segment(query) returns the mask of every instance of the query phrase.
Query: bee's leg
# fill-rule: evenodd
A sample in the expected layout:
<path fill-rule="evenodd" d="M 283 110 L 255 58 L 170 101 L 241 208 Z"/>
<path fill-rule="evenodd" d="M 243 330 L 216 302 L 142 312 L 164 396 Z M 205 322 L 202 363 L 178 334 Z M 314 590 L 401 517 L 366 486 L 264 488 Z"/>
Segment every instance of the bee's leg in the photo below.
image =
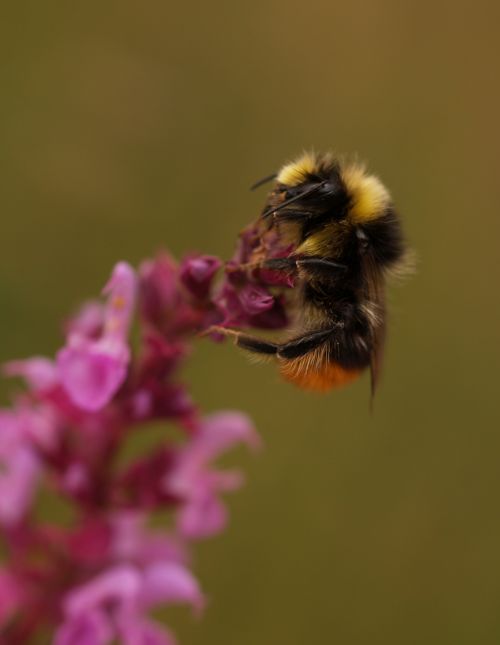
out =
<path fill-rule="evenodd" d="M 254 270 L 255 269 L 267 269 L 275 271 L 282 271 L 291 273 L 295 273 L 300 269 L 305 269 L 309 275 L 323 275 L 327 274 L 330 275 L 334 272 L 344 271 L 348 268 L 345 265 L 329 260 L 317 257 L 297 258 L 293 257 L 276 258 L 255 262 L 245 263 L 237 266 L 238 269 Z"/>
<path fill-rule="evenodd" d="M 233 337 L 236 345 L 251 352 L 268 355 L 276 355 L 280 346 L 279 344 L 245 334 L 235 330 L 217 326 L 212 326 L 203 334 L 218 333 L 224 335 Z"/>
<path fill-rule="evenodd" d="M 263 261 L 261 264 L 262 268 L 277 270 L 291 270 L 306 269 L 308 274 L 330 274 L 334 272 L 342 271 L 347 269 L 346 265 L 341 264 L 330 260 L 318 257 L 309 257 L 301 258 L 289 257 L 287 258 L 277 258 Z"/>
<path fill-rule="evenodd" d="M 278 354 L 280 346 L 278 344 L 258 338 L 243 334 L 240 334 L 236 339 L 236 345 L 241 348 L 254 353 L 269 355 L 269 356 Z"/>
<path fill-rule="evenodd" d="M 235 337 L 235 345 L 252 352 L 267 355 L 276 355 L 281 358 L 291 359 L 304 355 L 321 345 L 329 339 L 336 330 L 335 327 L 305 333 L 298 337 L 283 343 L 276 343 L 248 335 L 234 330 L 218 327 L 213 327 L 207 332 L 216 332 Z"/>
<path fill-rule="evenodd" d="M 269 226 L 271 227 L 275 224 L 286 222 L 302 222 L 310 217 L 314 214 L 300 210 L 284 210 L 275 212 L 269 219 Z"/>
<path fill-rule="evenodd" d="M 320 346 L 330 339 L 336 330 L 336 326 L 331 328 L 325 329 L 304 333 L 304 334 L 285 343 L 279 345 L 277 353 L 279 358 L 291 359 L 299 357 L 306 354 Z"/>

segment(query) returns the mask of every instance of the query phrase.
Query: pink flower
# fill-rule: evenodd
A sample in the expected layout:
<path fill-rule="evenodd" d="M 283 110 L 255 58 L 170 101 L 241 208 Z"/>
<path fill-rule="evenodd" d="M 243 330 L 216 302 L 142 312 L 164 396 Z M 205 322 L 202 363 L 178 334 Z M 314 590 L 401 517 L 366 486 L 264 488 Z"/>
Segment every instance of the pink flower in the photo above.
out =
<path fill-rule="evenodd" d="M 160 561 L 167 561 L 186 565 L 187 555 L 185 545 L 177 538 L 159 530 L 155 531 L 147 527 L 147 516 L 144 512 L 124 511 L 115 515 L 111 521 L 111 531 L 110 558 L 117 561 L 132 561 L 138 564 L 144 565 Z"/>
<path fill-rule="evenodd" d="M 200 426 L 197 434 L 192 442 L 191 453 L 194 454 L 198 453 L 198 459 L 214 459 L 236 445 L 242 443 L 254 450 L 261 448 L 261 441 L 249 417 L 241 412 L 233 411 L 227 411 L 210 415 L 205 418 Z"/>
<path fill-rule="evenodd" d="M 221 261 L 216 257 L 207 255 L 191 256 L 183 261 L 180 268 L 180 277 L 182 282 L 191 293 L 196 297 L 200 299 L 206 298 L 210 291 L 215 274 L 222 265 Z"/>
<path fill-rule="evenodd" d="M 176 640 L 170 632 L 153 621 L 147 619 L 140 615 L 124 611 L 120 615 L 117 627 L 122 640 L 123 645 L 176 645 Z"/>
<path fill-rule="evenodd" d="M 227 282 L 214 300 L 222 317 L 221 324 L 225 326 L 248 327 L 253 327 L 267 329 L 278 329 L 284 327 L 288 321 L 283 296 L 275 297 L 266 291 L 265 287 L 247 283 L 242 289 L 237 285 Z"/>
<path fill-rule="evenodd" d="M 102 408 L 110 401 L 125 379 L 130 358 L 130 351 L 127 339 L 135 302 L 136 282 L 135 271 L 127 264 L 121 261 L 114 269 L 110 280 L 103 291 L 109 296 L 104 316 L 104 328 L 99 339 L 90 339 L 78 330 L 70 333 L 67 345 L 57 354 L 57 363 L 61 381 L 69 396 L 76 405 L 85 410 L 96 411 Z"/>
<path fill-rule="evenodd" d="M 270 309 L 274 303 L 274 297 L 263 288 L 256 285 L 246 285 L 239 293 L 240 302 L 245 312 L 252 316 L 261 313 Z"/>
<path fill-rule="evenodd" d="M 71 317 L 65 324 L 65 329 L 66 335 L 77 334 L 90 339 L 97 339 L 102 333 L 105 323 L 105 307 L 101 302 L 92 300 L 82 305 L 75 316 Z"/>
<path fill-rule="evenodd" d="M 143 340 L 143 351 L 140 368 L 135 375 L 135 379 L 130 385 L 131 392 L 129 401 L 130 415 L 132 419 L 141 421 L 158 418 L 168 418 L 187 419 L 194 414 L 195 407 L 185 386 L 178 383 L 173 382 L 175 373 L 181 361 L 186 356 L 187 350 L 184 342 L 170 342 L 157 332 L 148 331 Z"/>
<path fill-rule="evenodd" d="M 52 645 L 106 645 L 112 642 L 113 636 L 113 628 L 109 619 L 102 609 L 96 608 L 66 621 L 57 631 Z"/>
<path fill-rule="evenodd" d="M 211 284 L 210 272 L 213 268 L 211 262 L 204 267 L 198 266 L 194 276 L 191 270 L 191 265 L 185 263 L 183 267 L 187 290 L 182 288 L 181 274 L 178 266 L 168 255 L 162 254 L 154 260 L 142 264 L 139 271 L 140 279 L 140 307 L 141 315 L 146 323 L 170 341 L 182 339 L 196 331 L 215 322 L 212 318 L 213 314 L 213 307 L 209 300 L 202 304 L 193 302 L 193 298 L 186 293 L 191 287 L 200 294 Z M 195 275 L 201 282 L 196 282 Z"/>
<path fill-rule="evenodd" d="M 231 471 L 221 472 L 211 468 L 210 461 L 215 459 L 234 445 L 240 443 L 245 443 L 255 449 L 261 444 L 250 421 L 245 415 L 234 412 L 224 412 L 207 417 L 201 424 L 190 445 L 180 450 L 172 466 L 164 478 L 162 483 L 164 491 L 180 499 L 181 503 L 177 519 L 178 529 L 182 536 L 192 539 L 198 539 L 210 536 L 222 530 L 226 524 L 227 516 L 226 509 L 218 497 L 218 493 L 237 489 L 243 483 L 240 473 Z"/>
<path fill-rule="evenodd" d="M 1 629 L 9 619 L 14 612 L 18 610 L 21 603 L 23 595 L 21 586 L 16 578 L 12 573 L 5 569 L 0 569 L 0 632 Z"/>
<path fill-rule="evenodd" d="M 264 239 L 255 226 L 243 233 L 236 255 L 221 272 L 219 284 L 215 285 L 216 272 L 223 264 L 217 257 L 192 254 L 179 265 L 166 254 L 142 264 L 138 279 L 133 269 L 123 262 L 117 264 L 105 289 L 106 303 L 87 302 L 66 325 L 66 343 L 53 361 L 40 357 L 11 362 L 4 368 L 7 375 L 23 377 L 27 386 L 10 410 L 0 411 L 0 529 L 9 564 L 0 572 L 0 630 L 7 625 L 9 643 L 31 643 L 50 629 L 55 630 L 54 645 L 110 645 L 118 640 L 126 645 L 175 645 L 173 636 L 147 616 L 156 607 L 181 602 L 200 610 L 205 603 L 198 584 L 188 568 L 193 540 L 218 533 L 227 523 L 227 511 L 219 496 L 240 486 L 243 479 L 238 471 L 216 469 L 214 460 L 238 443 L 258 447 L 259 440 L 248 417 L 236 412 L 225 412 L 203 418 L 179 372 L 191 351 L 194 338 L 215 323 L 262 327 L 281 326 L 286 319 L 285 300 L 260 269 L 248 268 L 255 257 L 278 252 L 275 239 Z M 70 508 L 68 523 L 57 525 L 30 512 L 41 478 L 46 489 Z M 168 430 L 144 457 L 130 449 L 135 438 L 159 421 L 177 426 L 178 436 L 174 440 Z M 137 351 L 132 355 L 128 338 L 137 296 L 139 304 L 137 320 Z M 153 528 L 157 511 L 174 515 L 172 530 Z"/>
<path fill-rule="evenodd" d="M 30 508 L 34 496 L 40 469 L 39 460 L 27 440 L 18 416 L 14 412 L 4 411 L 0 413 L 0 523 L 6 526 L 13 526 L 21 521 Z"/>
<path fill-rule="evenodd" d="M 273 286 L 288 287 L 294 286 L 290 273 L 265 270 L 259 264 L 262 259 L 283 257 L 289 254 L 290 246 L 283 247 L 280 240 L 273 231 L 262 231 L 258 224 L 247 228 L 240 235 L 236 251 L 232 259 L 226 263 L 226 278 L 213 296 L 213 300 L 221 319 L 217 324 L 228 326 L 276 329 L 284 327 L 288 323 L 285 296 L 269 291 Z"/>
<path fill-rule="evenodd" d="M 189 571 L 182 565 L 174 562 L 160 561 L 142 568 L 130 565 L 118 565 L 106 571 L 83 585 L 72 590 L 67 596 L 64 603 L 65 622 L 57 631 L 55 645 L 69 645 L 76 641 L 69 640 L 70 636 L 74 638 L 83 625 L 87 631 L 96 634 L 98 625 L 100 631 L 109 641 L 110 633 L 103 628 L 113 623 L 116 631 L 111 636 L 121 636 L 127 643 L 172 643 L 170 635 L 155 624 L 144 617 L 144 612 L 160 604 L 187 603 L 199 610 L 203 607 L 204 601 L 197 582 Z M 106 639 L 97 642 L 107 643 Z M 92 641 L 81 641 L 86 644 Z"/>
<path fill-rule="evenodd" d="M 144 262 L 139 268 L 140 282 L 140 307 L 143 318 L 153 326 L 162 327 L 165 318 L 169 317 L 180 301 L 178 287 L 178 268 L 176 262 L 168 255 L 163 253 L 158 258 Z"/>
<path fill-rule="evenodd" d="M 9 376 L 18 376 L 23 377 L 31 388 L 36 391 L 43 391 L 50 390 L 58 384 L 58 378 L 57 369 L 53 361 L 43 357 L 35 357 L 25 360 L 11 361 L 4 366 L 4 373 Z"/>
<path fill-rule="evenodd" d="M 57 447 L 60 435 L 59 420 L 57 412 L 50 406 L 43 402 L 38 405 L 29 404 L 28 402 L 21 399 L 17 403 L 15 410 L 15 415 L 19 431 L 19 436 L 22 435 L 33 450 L 42 453 L 49 453 Z"/>

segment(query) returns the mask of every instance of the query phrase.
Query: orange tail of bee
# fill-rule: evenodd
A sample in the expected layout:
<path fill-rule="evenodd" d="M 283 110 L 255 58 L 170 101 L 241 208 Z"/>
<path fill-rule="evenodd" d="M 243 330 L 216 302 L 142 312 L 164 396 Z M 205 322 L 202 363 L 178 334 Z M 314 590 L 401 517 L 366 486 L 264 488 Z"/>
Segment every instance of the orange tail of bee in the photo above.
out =
<path fill-rule="evenodd" d="M 334 362 L 326 361 L 316 364 L 310 360 L 310 357 L 306 356 L 291 360 L 280 360 L 280 372 L 285 379 L 293 383 L 302 389 L 323 392 L 346 385 L 357 379 L 363 370 L 357 369 L 347 369 Z"/>

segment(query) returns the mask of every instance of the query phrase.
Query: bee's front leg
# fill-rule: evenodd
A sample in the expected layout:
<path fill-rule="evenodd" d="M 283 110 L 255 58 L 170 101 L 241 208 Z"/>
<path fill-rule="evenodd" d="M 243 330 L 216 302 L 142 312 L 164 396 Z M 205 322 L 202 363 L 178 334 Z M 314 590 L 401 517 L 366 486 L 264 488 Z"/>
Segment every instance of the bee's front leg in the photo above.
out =
<path fill-rule="evenodd" d="M 330 260 L 317 257 L 309 257 L 301 258 L 292 256 L 290 257 L 269 259 L 258 262 L 241 264 L 238 268 L 250 270 L 259 269 L 266 269 L 278 271 L 283 271 L 294 272 L 304 268 L 308 274 L 321 274 L 323 275 L 346 270 L 347 266 Z"/>

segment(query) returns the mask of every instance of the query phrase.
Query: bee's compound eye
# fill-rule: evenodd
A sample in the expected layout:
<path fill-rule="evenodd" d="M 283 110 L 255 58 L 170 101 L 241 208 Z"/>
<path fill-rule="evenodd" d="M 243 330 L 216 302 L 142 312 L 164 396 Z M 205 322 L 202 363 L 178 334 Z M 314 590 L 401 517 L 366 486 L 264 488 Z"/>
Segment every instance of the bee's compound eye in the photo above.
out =
<path fill-rule="evenodd" d="M 280 193 L 287 199 L 293 198 L 299 195 L 300 195 L 303 190 L 301 186 L 287 186 L 284 185 L 280 186 Z"/>

